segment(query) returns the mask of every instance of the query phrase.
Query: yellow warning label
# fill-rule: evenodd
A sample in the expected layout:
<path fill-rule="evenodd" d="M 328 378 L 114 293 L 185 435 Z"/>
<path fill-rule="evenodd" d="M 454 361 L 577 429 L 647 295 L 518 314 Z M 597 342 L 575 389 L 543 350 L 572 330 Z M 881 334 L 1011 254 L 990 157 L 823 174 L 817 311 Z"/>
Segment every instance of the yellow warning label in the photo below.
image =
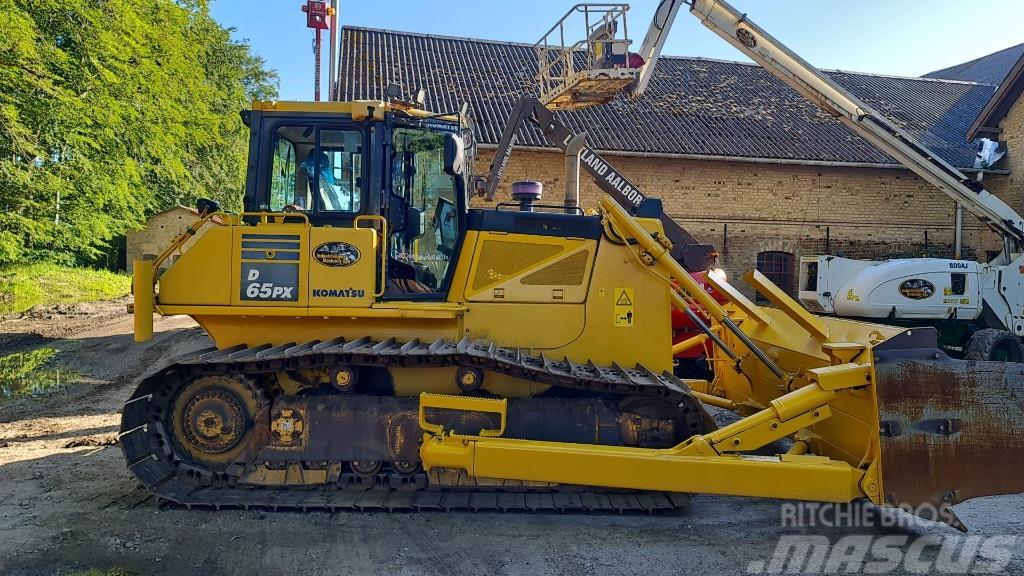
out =
<path fill-rule="evenodd" d="M 633 288 L 614 288 L 613 324 L 617 327 L 633 327 L 635 320 L 634 303 L 635 301 Z"/>

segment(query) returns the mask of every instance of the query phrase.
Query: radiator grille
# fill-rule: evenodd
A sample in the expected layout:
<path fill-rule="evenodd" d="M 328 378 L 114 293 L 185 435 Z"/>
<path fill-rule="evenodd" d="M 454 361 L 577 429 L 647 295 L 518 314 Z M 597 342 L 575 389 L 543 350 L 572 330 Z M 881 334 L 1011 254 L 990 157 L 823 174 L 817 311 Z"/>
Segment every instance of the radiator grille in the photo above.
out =
<path fill-rule="evenodd" d="M 504 241 L 487 240 L 483 244 L 473 282 L 473 289 L 478 290 L 512 276 L 546 259 L 556 255 L 565 249 L 559 245 L 539 244 Z"/>
<path fill-rule="evenodd" d="M 589 250 L 583 250 L 555 262 L 550 265 L 522 278 L 521 284 L 528 285 L 577 286 L 583 284 L 585 272 L 589 261 Z"/>

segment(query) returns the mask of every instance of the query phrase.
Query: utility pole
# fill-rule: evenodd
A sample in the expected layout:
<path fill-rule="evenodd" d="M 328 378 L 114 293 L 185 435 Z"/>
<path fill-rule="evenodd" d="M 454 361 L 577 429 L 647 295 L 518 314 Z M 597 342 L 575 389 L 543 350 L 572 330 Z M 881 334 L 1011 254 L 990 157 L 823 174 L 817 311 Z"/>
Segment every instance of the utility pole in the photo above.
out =
<path fill-rule="evenodd" d="M 338 63 L 339 59 L 338 55 L 340 51 L 338 43 L 340 34 L 339 21 L 339 0 L 330 0 L 329 15 L 330 42 L 329 51 L 329 74 L 328 97 L 329 101 L 339 101 L 339 71 Z"/>
<path fill-rule="evenodd" d="M 334 8 L 329 6 L 326 0 L 307 0 L 306 4 L 302 6 L 302 11 L 307 15 L 307 27 L 314 30 L 313 48 L 315 65 L 314 72 L 314 79 L 315 83 L 314 96 L 315 101 L 321 101 L 321 62 L 322 31 L 330 28 L 330 19 L 335 12 Z M 335 48 L 332 42 L 330 49 L 333 58 Z M 329 76 L 334 79 L 333 63 Z M 333 92 L 333 86 L 328 89 Z"/>

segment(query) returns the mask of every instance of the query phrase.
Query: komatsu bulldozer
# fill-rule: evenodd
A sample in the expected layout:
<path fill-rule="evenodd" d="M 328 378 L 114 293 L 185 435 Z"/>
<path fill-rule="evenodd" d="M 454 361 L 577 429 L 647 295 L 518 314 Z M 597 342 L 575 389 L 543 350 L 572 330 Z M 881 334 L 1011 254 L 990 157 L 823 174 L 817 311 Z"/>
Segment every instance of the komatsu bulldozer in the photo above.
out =
<path fill-rule="evenodd" d="M 392 100 L 312 103 L 258 102 L 243 115 L 251 133 L 244 212 L 231 215 L 205 203 L 203 216 L 154 261 L 134 262 L 135 339 L 152 338 L 154 313 L 191 315 L 215 344 L 147 374 L 123 408 L 120 443 L 130 470 L 157 497 L 188 506 L 253 506 L 340 509 L 658 510 L 679 506 L 690 492 L 838 502 L 861 500 L 903 507 L 947 507 L 972 497 L 1023 490 L 1024 376 L 1019 365 L 951 360 L 936 347 L 936 332 L 816 317 L 755 271 L 744 278 L 774 306 L 757 306 L 719 275 L 707 275 L 715 298 L 674 259 L 658 202 L 648 199 L 629 210 L 605 195 L 594 213 L 542 205 L 528 189 L 513 202 L 470 208 L 465 112 L 432 114 L 406 102 Z M 696 2 L 690 11 L 760 61 L 800 61 L 754 24 L 721 2 Z M 708 344 L 714 369 L 711 380 L 673 376 L 673 354 Z M 671 309 L 690 314 L 700 333 L 673 345 Z M 734 411 L 737 419 L 717 429 L 707 407 Z M 186 250 L 180 248 L 206 223 L 209 229 Z M 954 514 L 942 518 L 962 528 Z"/>

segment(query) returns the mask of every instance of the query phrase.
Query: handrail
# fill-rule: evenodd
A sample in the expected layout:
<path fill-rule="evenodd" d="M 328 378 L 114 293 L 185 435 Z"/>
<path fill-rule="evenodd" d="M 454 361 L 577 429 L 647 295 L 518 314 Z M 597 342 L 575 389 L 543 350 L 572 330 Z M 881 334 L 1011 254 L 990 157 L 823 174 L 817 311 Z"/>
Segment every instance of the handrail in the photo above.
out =
<path fill-rule="evenodd" d="M 547 39 L 556 28 L 561 29 L 564 25 L 564 21 L 568 18 L 575 12 L 588 12 L 588 8 L 605 8 L 609 9 L 620 8 L 624 8 L 623 12 L 629 8 L 629 4 L 617 3 L 577 3 L 568 10 L 546 33 L 542 35 L 541 40 L 534 44 L 533 48 L 537 48 L 539 44 Z"/>
<path fill-rule="evenodd" d="M 541 101 L 548 101 L 547 95 L 561 93 L 563 88 L 575 76 L 596 68 L 596 44 L 612 43 L 630 44 L 625 15 L 629 8 L 629 4 L 617 3 L 581 3 L 575 5 L 559 20 L 532 46 L 538 58 L 538 70 L 536 78 L 540 85 Z M 567 44 L 566 31 L 567 20 L 577 14 L 583 14 L 583 39 Z M 601 29 L 610 30 L 612 37 L 597 39 L 593 35 Z M 577 56 L 581 52 L 583 56 L 582 62 L 577 62 Z M 621 37 L 617 33 L 621 21 Z M 552 37 L 557 33 L 557 38 Z"/>
<path fill-rule="evenodd" d="M 585 212 L 583 208 L 578 206 L 571 206 L 552 204 L 544 204 L 535 203 L 528 205 L 532 208 L 540 208 L 557 210 L 564 214 L 566 210 L 570 210 L 584 216 Z M 496 211 L 501 211 L 501 207 L 515 207 L 520 213 L 523 205 L 517 202 L 500 202 L 502 203 L 497 203 L 494 209 Z M 526 213 L 534 212 L 532 210 Z"/>
<path fill-rule="evenodd" d="M 282 222 L 273 222 L 281 224 L 298 224 L 309 227 L 310 223 L 307 215 L 300 212 L 242 212 L 238 215 L 219 211 L 203 215 L 191 225 L 187 227 L 185 231 L 175 237 L 170 244 L 153 262 L 153 285 L 155 285 L 159 275 L 161 266 L 166 259 L 176 252 L 205 225 L 205 223 L 216 217 L 225 218 L 238 216 L 240 222 L 242 217 L 251 216 L 259 217 L 261 223 L 271 223 L 268 217 L 272 216 L 275 220 L 279 218 Z M 289 218 L 301 218 L 303 222 L 285 222 Z"/>
<path fill-rule="evenodd" d="M 381 229 L 377 231 L 380 236 L 381 242 L 381 255 L 380 288 L 374 294 L 375 297 L 383 296 L 386 286 L 387 278 L 386 274 L 387 268 L 387 221 L 382 215 L 360 215 L 355 218 L 353 222 L 353 227 L 358 229 L 360 223 L 366 221 L 375 221 L 380 223 Z"/>
<path fill-rule="evenodd" d="M 290 224 L 304 224 L 308 226 L 310 224 L 308 215 L 301 211 L 287 212 L 272 212 L 260 211 L 258 212 L 243 212 L 239 214 L 240 217 L 253 216 L 259 217 L 261 223 Z M 301 218 L 304 222 L 287 222 L 287 218 Z M 281 222 L 271 222 L 268 217 L 273 217 L 275 221 L 280 218 Z"/>

